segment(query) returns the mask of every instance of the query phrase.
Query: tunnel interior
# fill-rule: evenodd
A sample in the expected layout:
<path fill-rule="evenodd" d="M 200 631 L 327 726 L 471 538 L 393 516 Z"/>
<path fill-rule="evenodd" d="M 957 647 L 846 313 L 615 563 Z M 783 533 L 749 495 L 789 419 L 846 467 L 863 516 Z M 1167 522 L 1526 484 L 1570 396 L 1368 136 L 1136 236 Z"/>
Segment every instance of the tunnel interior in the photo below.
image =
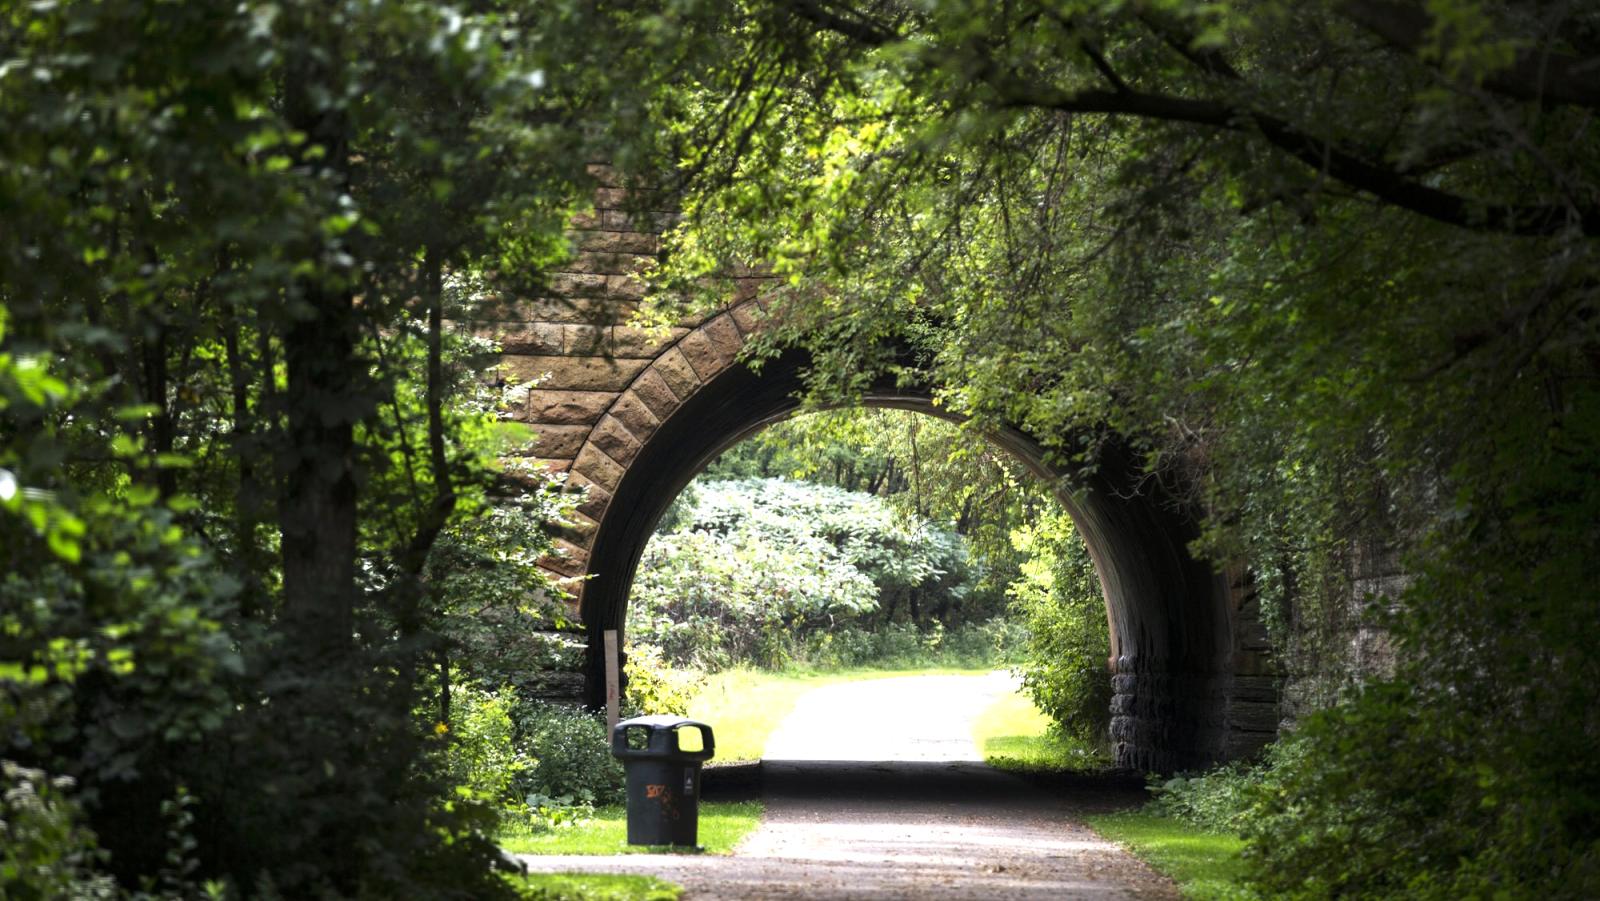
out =
<path fill-rule="evenodd" d="M 1087 483 L 1056 492 L 1086 543 L 1105 595 L 1112 652 L 1107 675 L 1113 681 L 1112 742 L 1117 765 L 1145 771 L 1172 771 L 1203 766 L 1228 757 L 1227 701 L 1232 675 L 1231 605 L 1227 580 L 1187 552 L 1198 526 L 1173 500 L 1141 478 L 1132 456 L 1113 446 L 1104 449 Z M 794 349 L 754 369 L 734 364 L 686 399 L 641 449 L 624 474 L 593 539 L 580 614 L 589 639 L 585 698 L 598 708 L 605 698 L 602 633 L 612 628 L 625 635 L 629 593 L 643 551 L 662 515 L 687 484 L 720 453 L 770 424 L 796 414 L 809 357 Z M 932 402 L 931 391 L 884 384 L 865 393 L 864 405 L 902 408 L 952 419 Z M 1035 473 L 1059 485 L 1059 472 L 1049 466 L 1040 444 L 1017 430 L 987 436 Z"/>

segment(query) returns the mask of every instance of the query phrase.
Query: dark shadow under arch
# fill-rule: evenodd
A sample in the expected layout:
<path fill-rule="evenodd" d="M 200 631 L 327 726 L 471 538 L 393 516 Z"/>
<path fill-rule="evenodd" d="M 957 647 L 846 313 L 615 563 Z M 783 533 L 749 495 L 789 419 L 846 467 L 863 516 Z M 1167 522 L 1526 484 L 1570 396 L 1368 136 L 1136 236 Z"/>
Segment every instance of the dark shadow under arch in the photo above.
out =
<path fill-rule="evenodd" d="M 1089 548 L 1106 596 L 1113 652 L 1110 668 L 1114 684 L 1112 739 L 1120 766 L 1163 771 L 1200 766 L 1230 757 L 1228 704 L 1233 677 L 1233 608 L 1228 581 L 1187 552 L 1197 524 L 1155 486 L 1142 484 L 1132 456 L 1117 447 L 1106 447 L 1089 482 L 1060 497 Z M 625 632 L 627 598 L 642 552 L 662 514 L 692 478 L 723 451 L 771 423 L 794 415 L 809 357 L 792 350 L 767 362 L 758 373 L 740 364 L 730 367 L 701 388 L 666 419 L 628 466 L 597 529 L 589 554 L 590 580 L 584 590 L 581 614 L 589 637 L 587 700 L 598 707 L 604 698 L 601 634 L 608 628 Z M 884 385 L 866 393 L 865 404 L 908 409 L 952 419 L 933 404 L 930 391 Z M 989 438 L 1041 476 L 1057 479 L 1038 444 L 1020 431 L 1008 431 Z"/>

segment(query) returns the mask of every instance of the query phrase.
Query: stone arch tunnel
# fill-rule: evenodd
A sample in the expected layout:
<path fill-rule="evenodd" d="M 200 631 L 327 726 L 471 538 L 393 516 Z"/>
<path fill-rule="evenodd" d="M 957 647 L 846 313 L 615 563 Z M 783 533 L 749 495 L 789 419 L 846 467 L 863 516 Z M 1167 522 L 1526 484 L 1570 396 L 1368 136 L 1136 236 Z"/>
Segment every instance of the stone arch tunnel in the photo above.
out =
<path fill-rule="evenodd" d="M 589 641 L 584 694 L 591 705 L 603 698 L 603 629 L 625 631 L 626 603 L 636 566 L 657 520 L 685 485 L 721 451 L 796 410 L 806 355 L 792 350 L 754 371 L 739 361 L 740 350 L 764 320 L 760 278 L 741 279 L 725 310 L 666 331 L 645 331 L 625 324 L 645 292 L 635 273 L 656 251 L 655 216 L 624 212 L 621 188 L 601 188 L 595 212 L 577 221 L 575 258 L 549 280 L 549 297 L 506 302 L 478 330 L 501 343 L 503 369 L 518 382 L 536 382 L 512 415 L 532 425 L 538 437 L 526 451 L 567 476 L 569 488 L 587 492 L 572 525 L 557 538 L 562 553 L 542 563 L 571 590 Z M 1105 452 L 1094 482 L 1062 499 L 1090 549 L 1106 596 L 1112 651 L 1109 667 L 1114 686 L 1112 739 L 1118 765 L 1151 771 L 1187 769 L 1250 754 L 1276 736 L 1278 681 L 1271 671 L 1257 605 L 1245 580 L 1214 571 L 1187 551 L 1197 526 L 1167 499 L 1133 488 L 1138 475 L 1130 459 L 1113 448 Z M 1054 479 L 1038 444 L 1019 431 L 989 437 L 1040 475 Z M 938 414 L 928 392 L 888 387 L 870 392 L 864 402 Z"/>

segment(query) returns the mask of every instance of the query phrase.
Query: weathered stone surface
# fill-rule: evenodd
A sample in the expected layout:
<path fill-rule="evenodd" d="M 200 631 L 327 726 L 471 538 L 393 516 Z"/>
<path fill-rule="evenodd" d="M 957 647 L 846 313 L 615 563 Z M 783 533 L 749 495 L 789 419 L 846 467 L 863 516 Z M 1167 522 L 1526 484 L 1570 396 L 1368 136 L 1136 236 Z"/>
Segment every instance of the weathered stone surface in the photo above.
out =
<path fill-rule="evenodd" d="M 564 424 L 594 424 L 617 397 L 609 392 L 555 390 L 537 389 L 529 393 L 528 402 L 529 420 L 535 423 Z"/>
<path fill-rule="evenodd" d="M 564 272 L 551 274 L 546 283 L 549 291 L 555 296 L 561 298 L 592 297 L 611 297 L 608 285 L 609 275 Z"/>
<path fill-rule="evenodd" d="M 740 303 L 728 312 L 743 337 L 747 338 L 762 328 L 763 324 L 766 320 L 766 315 L 759 305 L 752 302 Z"/>
<path fill-rule="evenodd" d="M 573 459 L 582 447 L 590 432 L 590 427 L 586 425 L 541 425 L 537 431 L 537 436 L 530 450 L 533 455 L 550 459 Z"/>
<path fill-rule="evenodd" d="M 664 379 L 658 368 L 652 367 L 643 372 L 632 384 L 630 391 L 643 402 L 658 419 L 664 419 L 677 409 L 681 402 Z"/>
<path fill-rule="evenodd" d="M 536 562 L 540 567 L 554 571 L 568 577 L 581 576 L 586 572 L 587 560 L 587 550 L 564 539 L 557 538 L 553 543 L 561 554 L 545 556 Z"/>
<path fill-rule="evenodd" d="M 573 215 L 570 221 L 571 227 L 575 229 L 589 229 L 598 228 L 601 223 L 601 217 L 599 212 L 595 210 L 584 210 Z"/>
<path fill-rule="evenodd" d="M 609 329 L 603 326 L 571 324 L 564 326 L 564 343 L 562 349 L 563 355 L 580 356 L 605 355 Z"/>
<path fill-rule="evenodd" d="M 661 211 L 631 214 L 619 209 L 606 209 L 601 211 L 601 228 L 618 231 L 631 231 L 635 230 L 651 232 L 658 234 L 667 231 L 681 220 L 681 214 Z"/>
<path fill-rule="evenodd" d="M 708 380 L 732 364 L 743 342 L 730 317 L 724 314 L 707 321 L 705 325 L 685 336 L 678 346 L 702 381 Z"/>
<path fill-rule="evenodd" d="M 605 327 L 632 314 L 638 306 L 630 302 L 599 297 L 539 297 L 517 300 L 497 301 L 489 308 L 499 319 L 507 321 L 586 324 Z"/>
<path fill-rule="evenodd" d="M 666 328 L 662 329 L 616 326 L 611 329 L 610 353 L 620 357 L 652 358 L 666 348 L 671 346 L 689 332 L 688 328 Z"/>
<path fill-rule="evenodd" d="M 613 253 L 654 254 L 660 251 L 660 237 L 656 234 L 631 230 L 606 230 L 595 228 L 593 229 L 573 232 L 571 237 L 576 247 L 581 250 Z"/>
<path fill-rule="evenodd" d="M 597 447 L 613 460 L 624 467 L 631 463 L 640 449 L 640 442 L 613 416 L 608 415 L 601 420 L 592 433 L 593 446 Z"/>
<path fill-rule="evenodd" d="M 552 526 L 553 534 L 559 538 L 587 551 L 593 544 L 594 535 L 598 527 L 598 523 L 594 520 L 580 514 L 575 514 L 569 521 L 562 523 L 557 523 Z"/>
<path fill-rule="evenodd" d="M 502 364 L 508 376 L 518 381 L 538 381 L 538 388 L 549 390 L 588 391 L 620 391 L 651 362 L 644 359 L 607 359 L 596 357 L 579 357 L 506 355 Z"/>
<path fill-rule="evenodd" d="M 583 501 L 575 507 L 581 513 L 597 521 L 602 521 L 604 512 L 609 505 L 612 498 L 611 493 L 581 474 L 573 472 L 568 481 L 568 489 L 581 490 L 585 496 Z"/>
<path fill-rule="evenodd" d="M 559 324 L 542 322 L 518 323 L 484 323 L 475 327 L 474 332 L 499 344 L 504 352 L 516 354 L 559 354 L 563 352 L 565 341 L 565 327 Z"/>
<path fill-rule="evenodd" d="M 547 472 L 554 474 L 559 474 L 567 472 L 571 468 L 572 462 L 571 458 L 565 459 L 538 458 L 533 461 L 538 464 Z"/>
<path fill-rule="evenodd" d="M 649 408 L 630 390 L 618 398 L 610 411 L 610 416 L 620 421 L 638 441 L 647 441 L 659 425 L 659 420 Z"/>
<path fill-rule="evenodd" d="M 641 271 L 656 260 L 655 256 L 646 254 L 587 251 L 580 251 L 569 260 L 559 265 L 552 271 L 561 272 L 612 275 L 632 275 Z"/>
<path fill-rule="evenodd" d="M 701 381 L 679 348 L 675 347 L 662 354 L 649 368 L 657 372 L 678 398 L 688 398 L 698 387 Z"/>
<path fill-rule="evenodd" d="M 598 448 L 591 444 L 584 447 L 573 465 L 573 470 L 598 485 L 609 493 L 614 493 L 624 473 L 623 468 Z"/>
<path fill-rule="evenodd" d="M 604 291 L 608 297 L 637 301 L 642 300 L 648 292 L 648 287 L 639 277 L 632 275 L 606 275 Z"/>

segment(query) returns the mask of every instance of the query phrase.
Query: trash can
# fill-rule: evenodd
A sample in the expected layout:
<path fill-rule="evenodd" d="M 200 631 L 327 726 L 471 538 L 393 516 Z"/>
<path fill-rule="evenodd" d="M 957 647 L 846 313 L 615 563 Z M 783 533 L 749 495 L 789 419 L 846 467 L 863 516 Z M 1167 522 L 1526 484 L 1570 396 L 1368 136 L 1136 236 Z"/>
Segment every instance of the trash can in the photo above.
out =
<path fill-rule="evenodd" d="M 676 845 L 693 846 L 697 844 L 698 808 L 702 762 L 714 756 L 714 737 L 710 726 L 678 716 L 651 715 L 618 722 L 612 733 L 612 755 L 623 762 L 626 776 L 627 843 L 634 845 Z M 699 731 L 698 747 L 691 741 L 686 749 L 680 739 L 685 729 Z"/>

